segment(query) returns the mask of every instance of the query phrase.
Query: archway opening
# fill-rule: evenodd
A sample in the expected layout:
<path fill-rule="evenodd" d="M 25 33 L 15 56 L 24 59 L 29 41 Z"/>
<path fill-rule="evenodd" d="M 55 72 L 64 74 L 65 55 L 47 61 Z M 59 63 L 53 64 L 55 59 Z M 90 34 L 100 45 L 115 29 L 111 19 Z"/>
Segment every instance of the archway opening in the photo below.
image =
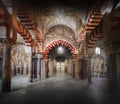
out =
<path fill-rule="evenodd" d="M 72 62 L 72 57 L 71 59 L 72 54 L 70 50 L 66 47 L 61 45 L 59 45 L 55 47 L 49 52 L 49 61 L 50 59 L 49 64 L 49 69 L 51 73 L 49 73 L 50 77 L 52 74 L 55 75 L 68 74 L 72 74 L 72 70 L 71 66 Z"/>

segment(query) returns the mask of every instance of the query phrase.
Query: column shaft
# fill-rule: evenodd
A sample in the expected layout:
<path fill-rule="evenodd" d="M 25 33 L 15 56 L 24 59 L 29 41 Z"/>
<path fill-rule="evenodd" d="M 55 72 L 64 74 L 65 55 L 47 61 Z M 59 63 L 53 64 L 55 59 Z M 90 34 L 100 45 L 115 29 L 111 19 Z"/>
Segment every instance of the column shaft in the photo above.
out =
<path fill-rule="evenodd" d="M 110 80 L 115 80 L 117 75 L 116 61 L 116 55 L 117 54 L 113 53 L 109 55 L 109 62 L 108 66 L 109 64 L 108 69 L 108 76 Z"/>
<path fill-rule="evenodd" d="M 31 65 L 30 76 L 30 82 L 33 82 L 34 68 L 34 59 L 32 55 L 31 61 Z"/>
<path fill-rule="evenodd" d="M 2 49 L 3 47 L 2 54 L 2 92 L 9 92 L 11 89 L 11 44 L 8 43 L 10 42 L 5 42 L 4 41 L 3 45 Z"/>
<path fill-rule="evenodd" d="M 92 83 L 92 78 L 91 65 L 91 56 L 88 56 L 87 61 L 87 68 L 88 78 L 88 82 L 91 83 Z"/>
<path fill-rule="evenodd" d="M 36 58 L 34 58 L 34 78 L 37 78 L 37 68 L 38 64 L 37 66 L 38 59 Z"/>
<path fill-rule="evenodd" d="M 49 60 L 47 60 L 46 63 L 45 67 L 46 75 L 45 73 L 47 79 L 49 76 Z"/>

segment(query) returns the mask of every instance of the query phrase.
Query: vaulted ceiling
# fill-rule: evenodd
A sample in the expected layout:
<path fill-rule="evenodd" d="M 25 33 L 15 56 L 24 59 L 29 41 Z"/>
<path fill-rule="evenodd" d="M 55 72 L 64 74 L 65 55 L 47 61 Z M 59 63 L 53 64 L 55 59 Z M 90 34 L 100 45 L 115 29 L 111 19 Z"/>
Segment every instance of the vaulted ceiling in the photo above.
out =
<path fill-rule="evenodd" d="M 99 24 L 102 18 L 102 14 L 103 15 L 110 12 L 119 6 L 120 3 L 119 0 L 3 0 L 6 5 L 6 6 L 10 6 L 8 4 L 12 5 L 15 9 L 16 10 L 17 18 L 26 28 L 28 30 L 33 30 L 33 31 L 37 29 L 37 33 L 39 30 L 39 34 L 36 39 L 37 40 L 38 39 L 40 41 L 44 41 L 45 45 L 45 46 L 51 42 L 52 41 L 58 39 L 62 39 L 71 42 L 74 46 L 78 46 L 76 45 L 79 40 L 79 38 L 86 28 L 92 31 L 96 25 L 97 26 Z M 95 18 L 97 18 L 97 20 L 92 20 Z M 82 47 L 83 45 L 79 46 Z"/>
<path fill-rule="evenodd" d="M 40 0 L 16 0 L 18 1 L 12 0 L 14 5 L 17 8 L 28 8 L 31 13 L 32 17 L 34 21 L 39 27 L 41 30 L 42 34 L 45 34 L 51 27 L 56 25 L 61 24 L 65 25 L 71 28 L 75 33 L 79 33 L 81 26 L 86 25 L 88 19 L 90 15 L 93 11 L 97 10 L 97 9 L 102 11 L 102 15 L 103 14 L 110 11 L 114 8 L 115 4 L 120 0 L 85 0 L 81 1 L 75 0 Z"/>

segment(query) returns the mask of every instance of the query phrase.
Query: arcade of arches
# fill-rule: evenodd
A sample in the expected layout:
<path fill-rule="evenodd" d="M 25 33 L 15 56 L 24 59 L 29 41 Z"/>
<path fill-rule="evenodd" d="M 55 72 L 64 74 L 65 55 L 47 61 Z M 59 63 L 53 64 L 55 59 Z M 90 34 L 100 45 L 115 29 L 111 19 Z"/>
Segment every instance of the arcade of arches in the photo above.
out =
<path fill-rule="evenodd" d="M 41 80 L 46 79 L 52 77 L 57 74 L 64 73 L 69 75 L 73 78 L 78 79 L 87 79 L 90 84 L 92 81 L 92 77 L 104 77 L 114 81 L 120 81 L 120 0 L 89 0 L 84 2 L 75 0 L 53 0 L 54 2 L 43 0 L 0 0 L 0 68 L 1 92 L 9 92 L 11 89 L 11 78 L 17 76 L 27 75 L 30 83 L 34 82 L 35 79 Z"/>

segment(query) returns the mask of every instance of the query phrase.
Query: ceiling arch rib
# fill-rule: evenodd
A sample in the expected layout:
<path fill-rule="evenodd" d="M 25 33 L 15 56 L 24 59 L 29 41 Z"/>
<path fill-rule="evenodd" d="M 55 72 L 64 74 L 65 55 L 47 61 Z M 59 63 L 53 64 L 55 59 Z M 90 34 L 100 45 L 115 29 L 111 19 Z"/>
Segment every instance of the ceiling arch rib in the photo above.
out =
<path fill-rule="evenodd" d="M 19 20 L 22 24 L 24 24 L 27 29 L 33 30 L 35 27 L 32 17 L 30 11 L 25 8 L 19 8 L 15 11 L 17 11 L 17 15 Z"/>
<path fill-rule="evenodd" d="M 82 27 L 81 33 L 80 31 L 79 37 L 77 41 L 77 42 L 81 43 L 79 47 L 79 52 L 82 53 L 83 53 L 84 49 L 84 47 L 83 43 L 85 39 L 86 32 L 91 32 L 95 30 L 97 26 L 98 27 L 99 26 L 103 18 L 103 16 L 100 10 L 95 10 L 97 11 L 94 11 L 91 13 L 87 23 L 83 29 Z M 93 36 L 95 37 L 91 36 L 92 41 L 91 39 L 90 41 L 89 39 L 88 44 L 89 42 L 88 47 L 93 47 L 94 46 L 93 43 L 94 45 L 97 38 L 98 40 L 99 36 L 100 35 L 96 36 L 98 35 Z"/>
<path fill-rule="evenodd" d="M 89 48 L 93 48 L 95 45 L 96 41 L 100 38 L 101 38 L 102 30 L 102 20 L 101 23 L 97 26 L 93 32 L 92 31 L 88 39 L 88 43 L 87 47 Z"/>
<path fill-rule="evenodd" d="M 66 7 L 62 7 L 60 8 L 54 8 L 56 9 L 50 8 L 44 8 L 44 9 L 40 11 L 40 15 L 37 17 L 35 17 L 38 24 L 42 32 L 42 34 L 46 34 L 49 30 L 51 27 L 58 25 L 65 25 L 72 29 L 73 29 L 73 30 L 77 36 L 78 32 L 79 33 L 81 26 L 82 23 L 79 10 L 71 8 Z"/>
<path fill-rule="evenodd" d="M 100 10 L 98 10 L 94 11 L 92 14 L 91 12 L 90 18 L 89 18 L 87 23 L 85 27 L 86 31 L 90 31 L 90 32 L 95 29 L 95 27 L 99 25 L 103 18 L 103 15 L 102 15 Z"/>
<path fill-rule="evenodd" d="M 44 45 L 45 48 L 49 43 L 50 43 L 57 40 L 64 40 L 70 42 L 76 49 L 77 47 L 77 43 L 74 42 L 66 38 L 62 38 L 58 37 L 60 38 L 52 38 L 47 41 Z"/>
<path fill-rule="evenodd" d="M 69 49 L 72 55 L 72 58 L 75 59 L 77 58 L 76 54 L 76 50 L 74 46 L 73 48 L 73 45 L 70 43 L 66 41 L 62 40 L 56 40 L 58 41 L 54 41 L 49 44 L 45 49 L 43 56 L 43 59 L 48 59 L 49 58 L 49 54 L 52 49 L 57 46 L 63 46 L 67 47 L 68 51 Z"/>
<path fill-rule="evenodd" d="M 20 33 L 23 38 L 24 39 L 27 46 L 31 46 L 32 44 L 32 38 L 29 31 L 28 31 L 24 25 L 19 22 L 18 23 L 18 27 L 17 32 Z"/>

